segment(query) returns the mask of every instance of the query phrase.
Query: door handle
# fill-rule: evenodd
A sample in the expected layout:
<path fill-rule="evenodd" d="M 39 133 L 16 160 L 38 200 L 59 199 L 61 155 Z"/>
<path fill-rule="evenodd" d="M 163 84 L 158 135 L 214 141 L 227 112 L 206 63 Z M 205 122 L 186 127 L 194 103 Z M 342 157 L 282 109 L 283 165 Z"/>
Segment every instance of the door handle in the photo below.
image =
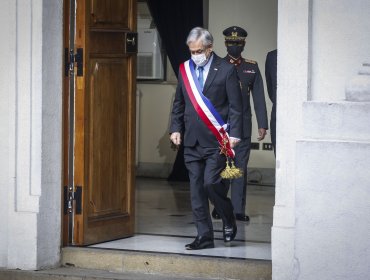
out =
<path fill-rule="evenodd" d="M 135 46 L 135 37 L 131 38 L 133 39 L 128 38 L 126 39 L 127 43 L 128 44 L 132 44 L 130 45 Z"/>
<path fill-rule="evenodd" d="M 138 34 L 135 32 L 128 32 L 130 33 L 125 33 L 125 52 L 128 53 L 134 53 L 136 54 L 138 49 L 137 44 L 138 46 Z"/>

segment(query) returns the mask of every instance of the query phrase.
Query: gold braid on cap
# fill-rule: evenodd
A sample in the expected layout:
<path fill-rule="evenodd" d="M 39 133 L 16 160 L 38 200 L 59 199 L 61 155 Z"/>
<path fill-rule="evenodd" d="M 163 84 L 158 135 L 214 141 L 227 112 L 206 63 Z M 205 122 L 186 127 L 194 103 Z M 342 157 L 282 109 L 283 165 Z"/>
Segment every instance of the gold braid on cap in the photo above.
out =
<path fill-rule="evenodd" d="M 225 40 L 228 41 L 238 41 L 245 40 L 246 37 L 238 36 L 238 32 L 231 32 L 231 36 L 225 36 Z"/>

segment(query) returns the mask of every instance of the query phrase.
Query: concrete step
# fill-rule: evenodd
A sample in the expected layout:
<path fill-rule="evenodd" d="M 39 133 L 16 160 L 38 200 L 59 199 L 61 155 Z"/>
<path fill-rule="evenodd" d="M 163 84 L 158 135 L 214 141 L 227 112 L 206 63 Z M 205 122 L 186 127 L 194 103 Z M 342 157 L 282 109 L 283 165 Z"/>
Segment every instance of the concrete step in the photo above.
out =
<path fill-rule="evenodd" d="M 266 280 L 271 279 L 272 268 L 271 267 L 271 261 L 247 259 L 235 259 L 219 257 L 208 257 L 202 256 L 161 253 L 99 249 L 71 247 L 67 247 L 62 249 L 62 265 L 76 268 L 89 269 L 94 269 L 108 271 L 115 273 L 133 273 L 159 275 L 173 279 L 178 279 L 174 277 L 189 277 L 203 279 L 234 279 L 257 280 Z"/>
<path fill-rule="evenodd" d="M 335 102 L 326 102 L 308 101 L 303 104 L 303 137 L 307 139 L 334 140 L 363 141 L 367 142 L 370 141 L 370 126 L 368 125 L 370 122 L 370 102 L 351 102 L 347 101 Z"/>
<path fill-rule="evenodd" d="M 101 270 L 88 269 L 84 269 L 65 267 L 60 268 L 40 271 L 32 271 L 10 270 L 0 270 L 0 279 L 3 280 L 201 280 L 204 278 L 183 277 L 179 277 L 158 275 L 139 273 L 135 273 L 125 272 L 117 273 Z"/>

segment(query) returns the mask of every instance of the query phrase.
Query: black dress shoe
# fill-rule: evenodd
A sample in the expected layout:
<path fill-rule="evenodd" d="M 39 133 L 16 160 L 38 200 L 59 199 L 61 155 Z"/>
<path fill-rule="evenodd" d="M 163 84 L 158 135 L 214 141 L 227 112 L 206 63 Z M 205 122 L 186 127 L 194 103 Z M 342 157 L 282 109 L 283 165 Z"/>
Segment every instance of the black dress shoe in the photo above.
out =
<path fill-rule="evenodd" d="M 188 250 L 197 250 L 209 248 L 214 248 L 214 239 L 210 237 L 204 236 L 197 236 L 193 242 L 189 244 L 186 244 L 185 247 Z"/>
<path fill-rule="evenodd" d="M 235 239 L 235 238 L 237 231 L 237 227 L 235 223 L 231 226 L 224 226 L 223 229 L 223 238 L 225 243 L 230 242 Z"/>
<path fill-rule="evenodd" d="M 250 219 L 248 215 L 237 213 L 239 214 L 235 214 L 235 216 L 236 220 L 246 222 L 248 222 Z"/>
<path fill-rule="evenodd" d="M 215 208 L 214 208 L 212 212 L 212 216 L 213 218 L 219 220 L 217 219 L 221 219 L 220 215 L 218 213 Z"/>

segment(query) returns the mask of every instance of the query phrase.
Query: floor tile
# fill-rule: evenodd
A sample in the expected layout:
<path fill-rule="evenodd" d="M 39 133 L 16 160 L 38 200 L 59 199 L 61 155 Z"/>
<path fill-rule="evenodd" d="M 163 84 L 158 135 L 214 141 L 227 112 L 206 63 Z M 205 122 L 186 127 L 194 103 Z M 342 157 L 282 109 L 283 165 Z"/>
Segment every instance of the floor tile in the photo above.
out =
<path fill-rule="evenodd" d="M 170 182 L 166 180 L 142 178 L 136 178 L 136 233 L 133 237 L 97 244 L 90 246 L 96 248 L 106 248 L 120 250 L 132 250 L 168 253 L 199 255 L 220 257 L 271 260 L 271 239 L 272 211 L 275 193 L 275 188 L 270 186 L 249 185 L 247 192 L 247 213 L 251 219 L 249 223 L 237 222 L 238 228 L 237 236 L 230 247 L 225 247 L 222 237 L 222 222 L 214 219 L 215 248 L 193 251 L 185 250 L 184 245 L 193 241 L 196 231 L 192 219 L 189 188 L 188 182 Z M 209 209 L 213 209 L 212 204 Z"/>

